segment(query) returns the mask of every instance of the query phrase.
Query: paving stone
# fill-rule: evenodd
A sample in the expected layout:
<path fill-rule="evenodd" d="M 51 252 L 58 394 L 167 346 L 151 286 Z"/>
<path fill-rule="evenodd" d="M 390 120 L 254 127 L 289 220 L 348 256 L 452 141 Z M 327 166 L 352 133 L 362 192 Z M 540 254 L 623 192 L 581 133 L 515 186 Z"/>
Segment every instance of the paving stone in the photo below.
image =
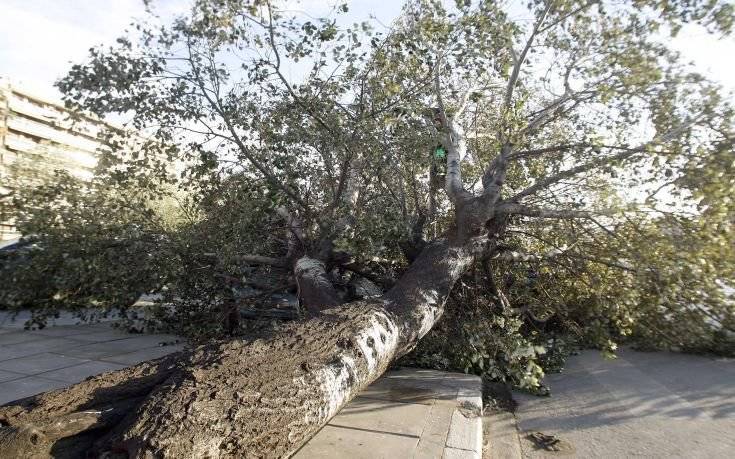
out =
<path fill-rule="evenodd" d="M 170 347 L 168 346 L 159 346 L 160 343 L 177 339 L 169 335 L 141 335 L 130 338 L 122 338 L 114 340 L 84 345 L 66 350 L 63 354 L 81 358 L 94 359 L 103 359 L 107 360 L 111 357 L 134 352 L 144 349 L 162 347 Z"/>
<path fill-rule="evenodd" d="M 414 459 L 433 459 L 442 456 L 444 450 L 452 415 L 456 406 L 456 400 L 436 400 L 430 412 L 425 421 L 424 428 L 420 438 L 414 455 Z"/>
<path fill-rule="evenodd" d="M 482 445 L 482 421 L 480 416 L 476 413 L 459 408 L 453 412 L 446 444 L 448 447 L 480 452 Z"/>
<path fill-rule="evenodd" d="M 100 330 L 99 328 L 95 328 L 83 334 L 73 336 L 73 339 L 89 343 L 96 342 L 114 341 L 123 339 L 127 339 L 134 335 L 110 328 L 106 330 Z"/>
<path fill-rule="evenodd" d="M 88 361 L 80 364 L 46 372 L 40 374 L 41 377 L 73 383 L 81 381 L 88 377 L 100 374 L 106 372 L 125 368 L 125 365 L 121 365 L 112 363 L 95 361 Z"/>
<path fill-rule="evenodd" d="M 173 345 L 162 346 L 144 349 L 129 353 L 106 357 L 102 360 L 108 362 L 118 363 L 126 365 L 133 365 L 144 361 L 158 358 L 181 350 L 185 347 L 182 343 L 181 344 Z"/>
<path fill-rule="evenodd" d="M 0 327 L 4 328 L 23 329 L 26 321 L 32 317 L 31 311 L 23 310 L 16 314 L 8 311 L 0 311 Z M 61 311 L 58 318 L 48 318 L 46 328 L 57 326 L 85 326 L 90 322 L 83 322 L 75 313 L 67 311 Z M 95 316 L 95 323 L 111 323 L 120 319 L 114 314 L 111 314 L 107 317 Z M 89 314 L 94 314 L 95 310 L 90 310 Z"/>
<path fill-rule="evenodd" d="M 386 379 L 380 379 L 360 393 L 360 397 L 389 401 L 411 403 L 425 404 L 429 405 L 433 404 L 440 393 L 431 389 L 412 386 L 409 382 Z"/>
<path fill-rule="evenodd" d="M 37 340 L 39 338 L 31 333 L 24 331 L 20 331 L 12 329 L 8 329 L 8 332 L 0 334 L 0 346 L 3 346 L 25 342 Z"/>
<path fill-rule="evenodd" d="M 26 321 L 32 317 L 30 311 L 21 311 L 16 314 L 16 313 L 8 311 L 0 311 L 0 326 L 4 329 L 20 329 L 22 330 Z"/>
<path fill-rule="evenodd" d="M 35 375 L 52 370 L 81 364 L 87 362 L 87 360 L 47 352 L 21 358 L 2 361 L 0 363 L 0 369 L 28 375 Z"/>
<path fill-rule="evenodd" d="M 431 405 L 394 402 L 364 398 L 359 396 L 354 399 L 336 416 L 330 421 L 331 425 L 380 431 L 414 436 L 418 439 L 423 431 L 424 423 L 431 409 Z"/>
<path fill-rule="evenodd" d="M 384 459 L 411 458 L 418 441 L 416 437 L 366 430 L 331 426 L 327 425 L 317 434 L 318 442 L 313 439 L 294 455 L 294 459 Z"/>
<path fill-rule="evenodd" d="M 444 459 L 479 459 L 480 457 L 479 453 L 475 451 L 472 451 L 455 448 L 448 447 L 444 449 L 442 457 Z"/>
<path fill-rule="evenodd" d="M 457 387 L 452 385 L 451 381 L 447 383 L 446 376 L 464 376 L 466 375 L 432 370 L 410 368 L 412 369 L 405 369 L 391 370 L 367 388 L 361 395 L 383 399 L 423 403 L 431 403 L 424 401 L 430 390 L 434 399 L 455 400 L 457 392 Z"/>
<path fill-rule="evenodd" d="M 38 336 L 34 336 L 32 340 L 16 344 L 6 345 L 0 346 L 0 361 L 33 355 L 50 351 L 50 350 L 61 351 L 77 347 L 83 344 L 82 342 L 67 338 L 55 338 Z"/>
<path fill-rule="evenodd" d="M 24 332 L 32 336 L 39 335 L 39 336 L 56 337 L 73 337 L 74 339 L 78 339 L 77 337 L 92 333 L 99 332 L 99 329 L 91 325 L 66 325 L 64 326 L 53 326 L 31 331 Z"/>
<path fill-rule="evenodd" d="M 2 382 L 25 377 L 26 375 L 19 373 L 11 372 L 13 371 L 0 370 L 0 382 Z"/>
<path fill-rule="evenodd" d="M 30 376 L 0 383 L 0 404 L 6 403 L 50 390 L 60 388 L 69 384 L 65 382 L 46 379 L 34 376 Z"/>

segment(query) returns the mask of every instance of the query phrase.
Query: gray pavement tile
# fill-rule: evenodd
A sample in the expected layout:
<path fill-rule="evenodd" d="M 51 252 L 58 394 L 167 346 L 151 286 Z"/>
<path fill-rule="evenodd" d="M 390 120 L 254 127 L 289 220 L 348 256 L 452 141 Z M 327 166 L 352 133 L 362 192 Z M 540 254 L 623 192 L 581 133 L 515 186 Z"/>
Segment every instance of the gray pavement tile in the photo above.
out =
<path fill-rule="evenodd" d="M 452 400 L 437 400 L 432 406 L 430 412 L 425 421 L 425 426 L 415 452 L 414 459 L 432 459 L 442 456 L 450 426 L 452 415 L 456 407 L 456 401 Z"/>
<path fill-rule="evenodd" d="M 478 452 L 466 450 L 450 447 L 446 447 L 443 452 L 442 459 L 480 459 L 480 456 Z"/>
<path fill-rule="evenodd" d="M 6 328 L 23 329 L 26 321 L 32 317 L 31 311 L 27 310 L 23 310 L 15 314 L 8 311 L 0 311 L 0 327 Z M 83 321 L 72 312 L 66 311 L 61 311 L 58 318 L 49 318 L 47 321 L 47 327 L 62 326 L 69 326 L 84 325 L 88 323 Z M 110 323 L 119 319 L 112 314 L 108 317 L 101 317 L 98 315 L 94 316 L 95 322 Z"/>
<path fill-rule="evenodd" d="M 60 337 L 75 337 L 92 333 L 99 332 L 99 329 L 90 325 L 75 325 L 55 326 L 47 327 L 42 329 L 24 332 L 35 336 Z"/>
<path fill-rule="evenodd" d="M 437 397 L 441 397 L 441 393 L 431 388 L 423 387 L 416 387 L 405 380 L 401 381 L 397 381 L 388 379 L 379 379 L 360 393 L 361 397 L 388 401 L 410 403 L 416 403 L 430 405 L 434 403 Z M 452 398 L 456 394 L 456 390 L 449 394 Z"/>
<path fill-rule="evenodd" d="M 103 359 L 104 361 L 129 365 L 133 365 L 144 361 L 158 358 L 181 350 L 185 347 L 182 343 L 181 344 L 173 345 L 162 346 L 144 349 L 129 353 L 110 356 Z"/>
<path fill-rule="evenodd" d="M 420 403 L 421 397 L 420 392 L 432 392 L 435 399 L 455 399 L 457 394 L 457 385 L 453 383 L 455 377 L 459 377 L 458 384 L 463 387 L 466 375 L 462 374 L 450 373 L 431 370 L 408 368 L 401 368 L 387 373 L 369 387 L 366 391 L 377 398 L 390 397 L 385 399 L 412 402 L 409 398 L 411 391 L 416 391 L 415 397 L 416 403 Z M 406 389 L 406 394 L 401 394 L 402 389 Z M 395 394 L 388 393 L 395 390 Z M 449 376 L 453 379 L 445 379 Z"/>
<path fill-rule="evenodd" d="M 63 354 L 81 358 L 94 359 L 103 359 L 107 360 L 111 357 L 138 351 L 144 349 L 162 347 L 170 347 L 168 346 L 160 346 L 160 342 L 167 342 L 176 338 L 168 335 L 125 335 L 134 337 L 123 338 L 115 340 L 95 343 L 76 347 L 65 350 Z"/>
<path fill-rule="evenodd" d="M 86 362 L 86 360 L 73 357 L 65 356 L 53 353 L 46 352 L 30 356 L 26 356 L 22 358 L 0 361 L 0 369 L 17 373 L 21 373 L 27 375 L 35 375 L 52 370 L 81 364 Z"/>
<path fill-rule="evenodd" d="M 330 425 L 337 426 L 364 429 L 414 436 L 418 438 L 422 434 L 427 417 L 431 410 L 431 405 L 394 402 L 364 398 L 359 396 L 354 399 L 336 416 L 330 421 Z"/>
<path fill-rule="evenodd" d="M 481 452 L 482 438 L 482 418 L 476 414 L 459 409 L 455 409 L 452 416 L 449 432 L 446 443 L 447 447 L 478 452 Z"/>
<path fill-rule="evenodd" d="M 24 377 L 28 375 L 26 375 L 9 371 L 4 370 L 0 370 L 0 382 L 3 382 Z"/>
<path fill-rule="evenodd" d="M 87 342 L 102 342 L 119 340 L 133 337 L 141 335 L 134 335 L 121 331 L 110 328 L 107 330 L 103 330 L 97 329 L 93 330 L 89 333 L 82 334 L 74 336 L 74 339 Z"/>
<path fill-rule="evenodd" d="M 97 322 L 93 322 L 86 324 L 86 326 L 100 330 L 100 331 L 105 330 L 116 330 L 119 328 L 114 326 L 117 322 L 117 320 L 113 320 L 111 321 Z"/>
<path fill-rule="evenodd" d="M 313 439 L 302 448 L 293 458 L 297 459 L 381 459 L 412 458 L 418 439 L 417 437 L 393 434 L 362 429 L 327 425 L 317 434 L 318 442 Z"/>
<path fill-rule="evenodd" d="M 125 368 L 125 365 L 121 365 L 112 363 L 95 361 L 89 361 L 76 365 L 45 372 L 40 374 L 39 376 L 50 379 L 63 381 L 71 383 L 75 383 L 83 380 L 88 377 L 100 374 L 106 372 Z"/>
<path fill-rule="evenodd" d="M 30 376 L 0 383 L 0 404 L 11 402 L 15 400 L 33 395 L 50 390 L 63 387 L 69 384 L 62 381 L 56 381 L 34 376 Z"/>
<path fill-rule="evenodd" d="M 10 345 L 11 344 L 16 344 L 29 341 L 33 341 L 37 339 L 37 337 L 31 333 L 24 331 L 13 330 L 6 333 L 0 334 L 0 346 Z"/>
<path fill-rule="evenodd" d="M 0 361 L 33 355 L 50 351 L 58 352 L 80 346 L 82 342 L 67 338 L 57 338 L 38 336 L 34 336 L 33 340 L 28 341 L 16 344 L 6 345 L 0 346 Z"/>
<path fill-rule="evenodd" d="M 21 330 L 23 327 L 23 323 L 31 317 L 30 311 L 19 311 L 17 314 L 13 312 L 9 311 L 0 311 L 0 326 L 4 329 L 16 329 L 20 326 Z"/>

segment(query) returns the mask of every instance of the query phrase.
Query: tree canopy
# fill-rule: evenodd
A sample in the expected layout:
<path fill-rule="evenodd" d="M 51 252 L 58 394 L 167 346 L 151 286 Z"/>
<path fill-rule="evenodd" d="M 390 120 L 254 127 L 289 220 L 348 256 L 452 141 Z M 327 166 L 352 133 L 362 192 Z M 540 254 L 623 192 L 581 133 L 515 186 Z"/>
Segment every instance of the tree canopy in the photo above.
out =
<path fill-rule="evenodd" d="M 394 284 L 429 241 L 452 232 L 469 239 L 482 232 L 496 242 L 455 287 L 446 321 L 457 320 L 457 326 L 438 327 L 419 348 L 415 361 L 487 372 L 531 386 L 538 384 L 539 369 L 526 365 L 562 336 L 613 351 L 619 339 L 632 335 L 649 346 L 731 352 L 735 313 L 728 291 L 735 276 L 733 114 L 729 96 L 667 45 L 684 24 L 695 23 L 715 34 L 730 35 L 735 12 L 729 2 L 632 0 L 621 2 L 547 0 L 522 3 L 410 0 L 389 27 L 372 21 L 349 25 L 349 4 L 339 4 L 324 18 L 290 10 L 274 1 L 196 0 L 189 13 L 162 25 L 150 1 L 148 18 L 133 24 L 113 47 L 92 49 L 88 61 L 74 66 L 58 85 L 72 109 L 126 119 L 126 129 L 107 132 L 107 146 L 93 183 L 79 183 L 66 176 L 14 198 L 24 235 L 42 248 L 31 253 L 32 263 L 7 263 L 18 287 L 1 294 L 3 303 L 15 307 L 33 304 L 46 310 L 92 304 L 126 309 L 141 292 L 162 294 L 160 317 L 177 331 L 204 337 L 223 332 L 227 305 L 261 303 L 277 292 L 296 291 L 305 312 L 367 295 L 357 284 L 367 281 L 382 292 Z M 331 284 L 312 302 L 292 265 L 304 253 L 320 262 Z M 442 332 L 464 337 L 459 349 L 444 350 Z"/>

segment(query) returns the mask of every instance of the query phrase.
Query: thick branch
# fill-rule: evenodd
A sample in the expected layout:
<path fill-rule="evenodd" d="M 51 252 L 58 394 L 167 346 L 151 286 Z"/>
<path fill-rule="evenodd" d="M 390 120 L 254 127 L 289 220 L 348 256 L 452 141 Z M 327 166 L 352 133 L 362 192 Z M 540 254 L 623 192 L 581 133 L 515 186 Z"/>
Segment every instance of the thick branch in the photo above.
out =
<path fill-rule="evenodd" d="M 242 255 L 235 255 L 233 258 L 237 261 L 246 264 L 253 264 L 266 265 L 278 267 L 288 267 L 288 263 L 287 259 L 283 258 L 279 258 L 257 255 L 246 254 Z M 210 253 L 205 253 L 202 255 L 209 257 L 217 256 L 216 254 Z"/>
<path fill-rule="evenodd" d="M 439 72 L 435 72 L 434 76 L 435 90 L 437 98 L 439 115 L 444 136 L 444 145 L 447 150 L 447 154 L 446 163 L 447 167 L 445 179 L 445 189 L 450 200 L 456 204 L 460 199 L 468 197 L 468 193 L 464 189 L 461 174 L 461 161 L 466 153 L 466 140 L 461 128 L 455 123 L 454 119 L 447 115 L 442 96 Z"/>
<path fill-rule="evenodd" d="M 245 263 L 261 264 L 274 266 L 281 267 L 286 267 L 288 262 L 284 259 L 264 256 L 254 255 L 240 255 L 235 257 L 239 261 Z"/>
<path fill-rule="evenodd" d="M 516 202 L 565 179 L 593 169 L 599 166 L 619 160 L 627 159 L 637 153 L 645 151 L 645 147 L 640 147 L 625 150 L 615 155 L 602 157 L 563 171 L 538 181 L 533 185 L 523 190 L 507 200 L 509 202 Z"/>
<path fill-rule="evenodd" d="M 280 207 L 276 209 L 276 211 L 280 217 L 284 219 L 289 229 L 288 242 L 288 252 L 286 258 L 292 260 L 302 252 L 305 246 L 305 237 L 303 231 L 303 225 L 300 219 L 291 214 L 285 207 Z"/>

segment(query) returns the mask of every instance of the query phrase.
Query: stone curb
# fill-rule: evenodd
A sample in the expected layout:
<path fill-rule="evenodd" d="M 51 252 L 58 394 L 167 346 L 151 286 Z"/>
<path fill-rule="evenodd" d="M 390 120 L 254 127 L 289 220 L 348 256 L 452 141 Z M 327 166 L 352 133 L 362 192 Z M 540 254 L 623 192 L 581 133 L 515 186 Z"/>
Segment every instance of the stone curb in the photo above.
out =
<path fill-rule="evenodd" d="M 480 377 L 465 374 L 458 389 L 456 399 L 457 405 L 452 414 L 446 443 L 443 453 L 443 459 L 481 459 L 482 455 L 483 432 L 482 419 L 482 382 Z"/>

